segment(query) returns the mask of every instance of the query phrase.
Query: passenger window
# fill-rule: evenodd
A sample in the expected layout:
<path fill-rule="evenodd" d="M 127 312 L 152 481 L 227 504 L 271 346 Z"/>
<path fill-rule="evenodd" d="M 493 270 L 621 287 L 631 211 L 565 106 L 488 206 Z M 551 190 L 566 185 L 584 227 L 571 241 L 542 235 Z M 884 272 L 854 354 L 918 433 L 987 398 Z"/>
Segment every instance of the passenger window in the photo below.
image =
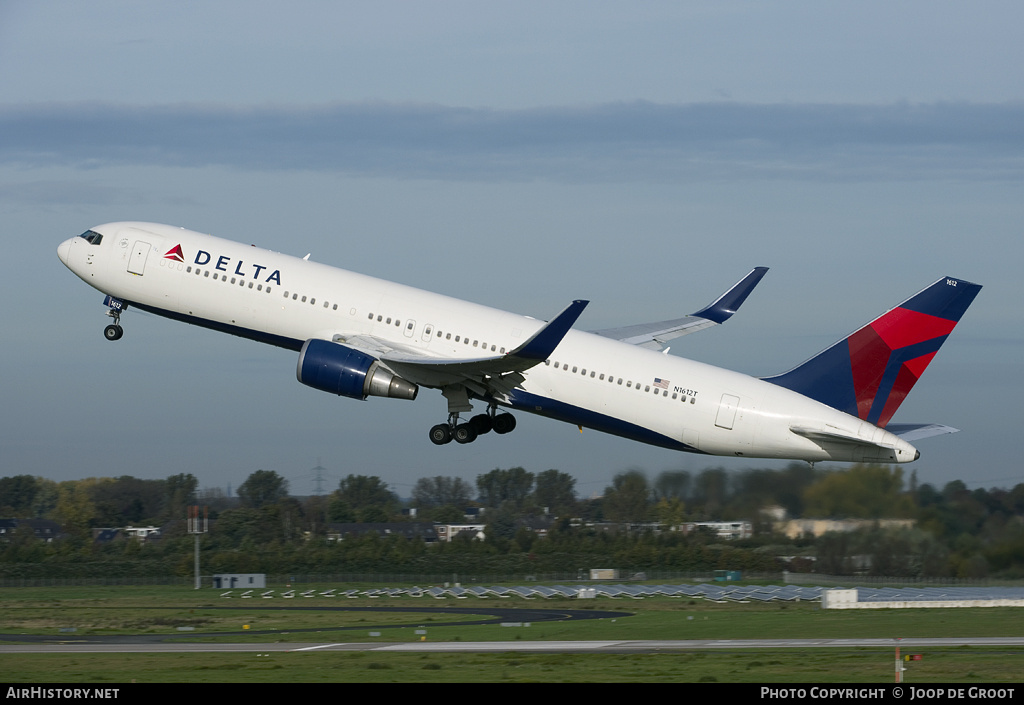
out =
<path fill-rule="evenodd" d="M 310 304 L 313 305 L 315 305 L 315 298 L 311 298 L 310 300 Z"/>

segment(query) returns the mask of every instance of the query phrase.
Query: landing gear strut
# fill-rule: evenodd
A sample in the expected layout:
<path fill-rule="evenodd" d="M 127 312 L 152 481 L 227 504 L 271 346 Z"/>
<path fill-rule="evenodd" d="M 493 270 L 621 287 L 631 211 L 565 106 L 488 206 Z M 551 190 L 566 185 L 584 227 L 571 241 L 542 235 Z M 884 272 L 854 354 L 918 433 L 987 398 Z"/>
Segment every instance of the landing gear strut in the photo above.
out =
<path fill-rule="evenodd" d="M 119 340 L 123 335 L 123 329 L 120 324 L 120 311 L 116 309 L 112 308 L 106 312 L 108 316 L 114 318 L 114 323 L 105 327 L 104 331 L 104 335 L 107 340 L 114 341 Z"/>

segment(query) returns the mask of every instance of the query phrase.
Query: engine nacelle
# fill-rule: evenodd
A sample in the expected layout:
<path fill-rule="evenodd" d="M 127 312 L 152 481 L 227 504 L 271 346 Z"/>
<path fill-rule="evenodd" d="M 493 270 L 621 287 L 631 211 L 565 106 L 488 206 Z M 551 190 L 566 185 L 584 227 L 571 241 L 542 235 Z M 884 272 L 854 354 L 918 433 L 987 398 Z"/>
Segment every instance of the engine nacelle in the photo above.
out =
<path fill-rule="evenodd" d="M 298 359 L 297 370 L 298 381 L 313 388 L 339 395 L 362 400 L 369 396 L 380 396 L 415 400 L 419 387 L 396 375 L 380 365 L 379 361 L 367 354 L 340 344 L 320 339 L 309 339 L 304 343 Z"/>

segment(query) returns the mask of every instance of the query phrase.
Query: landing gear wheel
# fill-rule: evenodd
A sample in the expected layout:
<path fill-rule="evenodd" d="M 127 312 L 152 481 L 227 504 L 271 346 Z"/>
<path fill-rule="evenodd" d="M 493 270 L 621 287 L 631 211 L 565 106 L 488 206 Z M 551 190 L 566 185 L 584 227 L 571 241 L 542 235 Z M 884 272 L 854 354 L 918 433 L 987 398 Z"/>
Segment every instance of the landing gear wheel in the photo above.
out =
<path fill-rule="evenodd" d="M 477 434 L 470 423 L 464 423 L 456 426 L 452 435 L 456 441 L 461 444 L 465 444 L 473 442 L 477 438 Z"/>
<path fill-rule="evenodd" d="M 449 443 L 452 439 L 452 433 L 450 427 L 446 424 L 440 424 L 433 426 L 430 430 L 430 440 L 436 445 L 443 445 Z"/>
<path fill-rule="evenodd" d="M 493 430 L 499 434 L 507 434 L 516 428 L 516 418 L 511 414 L 507 413 L 503 413 L 495 416 L 492 421 Z"/>
<path fill-rule="evenodd" d="M 114 341 L 119 340 L 123 335 L 123 330 L 121 326 L 116 324 L 112 324 L 105 327 L 104 331 L 104 335 L 107 340 Z"/>
<path fill-rule="evenodd" d="M 490 432 L 492 429 L 492 418 L 487 414 L 479 414 L 470 419 L 469 423 L 478 436 Z"/>

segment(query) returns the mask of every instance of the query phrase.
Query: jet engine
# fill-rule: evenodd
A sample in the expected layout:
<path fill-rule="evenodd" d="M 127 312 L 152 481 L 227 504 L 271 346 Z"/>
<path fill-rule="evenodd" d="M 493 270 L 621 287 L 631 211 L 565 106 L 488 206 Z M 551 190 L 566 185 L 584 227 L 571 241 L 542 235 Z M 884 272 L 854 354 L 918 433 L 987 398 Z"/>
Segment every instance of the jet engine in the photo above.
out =
<path fill-rule="evenodd" d="M 419 387 L 396 375 L 384 367 L 373 357 L 357 350 L 340 344 L 321 339 L 309 339 L 304 343 L 298 359 L 297 370 L 297 380 L 308 386 L 338 395 L 362 400 L 369 396 L 379 396 L 415 400 Z"/>

